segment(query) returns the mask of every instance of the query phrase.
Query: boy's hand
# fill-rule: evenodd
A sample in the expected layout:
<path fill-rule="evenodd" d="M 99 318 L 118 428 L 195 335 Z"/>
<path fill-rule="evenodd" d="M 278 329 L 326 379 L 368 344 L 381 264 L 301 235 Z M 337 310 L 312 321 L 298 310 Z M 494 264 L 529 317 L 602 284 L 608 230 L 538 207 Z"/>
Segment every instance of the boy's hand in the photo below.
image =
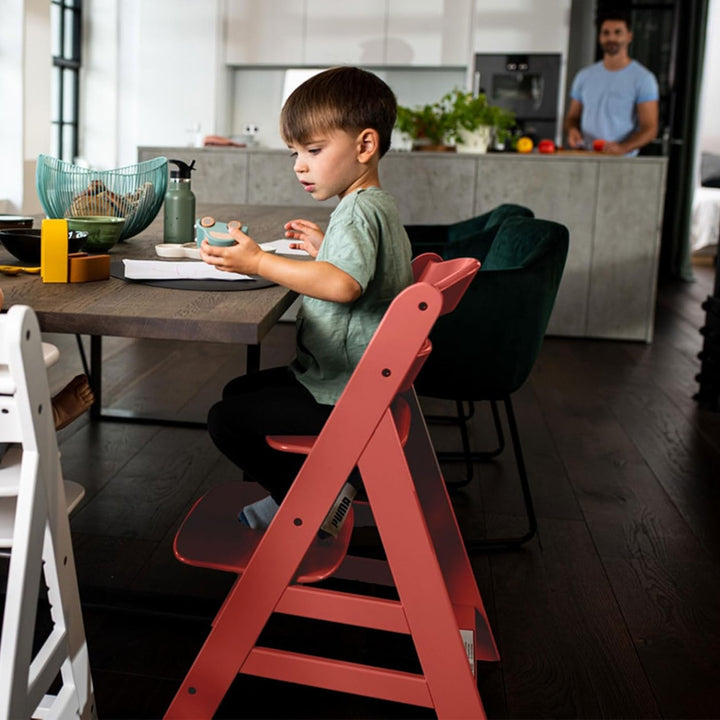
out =
<path fill-rule="evenodd" d="M 214 246 L 204 239 L 200 247 L 201 260 L 223 271 L 254 275 L 259 274 L 259 265 L 264 252 L 250 237 L 238 229 L 230 228 L 229 233 L 236 241 L 235 245 L 227 247 Z"/>
<path fill-rule="evenodd" d="M 310 221 L 300 219 L 296 219 L 285 223 L 286 237 L 298 240 L 299 242 L 289 244 L 291 248 L 305 250 L 313 258 L 317 257 L 322 242 L 324 237 L 324 233 L 318 225 Z"/>

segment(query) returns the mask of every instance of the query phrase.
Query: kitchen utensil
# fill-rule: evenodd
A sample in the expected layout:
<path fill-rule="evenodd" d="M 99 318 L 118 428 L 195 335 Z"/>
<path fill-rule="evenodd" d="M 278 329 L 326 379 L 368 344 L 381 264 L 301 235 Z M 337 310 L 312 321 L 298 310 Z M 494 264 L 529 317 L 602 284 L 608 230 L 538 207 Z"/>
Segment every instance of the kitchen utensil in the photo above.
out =
<path fill-rule="evenodd" d="M 40 267 L 28 267 L 5 265 L 0 265 L 0 273 L 7 275 L 14 276 L 22 273 L 35 274 L 39 274 L 41 269 Z"/>

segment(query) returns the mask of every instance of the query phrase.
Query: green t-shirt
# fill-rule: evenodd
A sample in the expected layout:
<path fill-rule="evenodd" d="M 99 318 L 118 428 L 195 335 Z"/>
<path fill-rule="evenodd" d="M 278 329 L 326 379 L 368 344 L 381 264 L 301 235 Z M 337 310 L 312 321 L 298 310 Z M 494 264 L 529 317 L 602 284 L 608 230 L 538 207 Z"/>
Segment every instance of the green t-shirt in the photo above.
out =
<path fill-rule="evenodd" d="M 296 339 L 297 355 L 291 366 L 297 378 L 312 394 L 318 403 L 333 404 L 337 401 L 389 305 L 396 295 L 413 281 L 411 265 L 411 247 L 393 197 L 378 187 L 359 190 L 343 198 L 333 212 L 316 260 L 329 262 L 353 277 L 362 288 L 362 295 L 353 303 L 340 303 L 304 297 L 297 321 Z"/>

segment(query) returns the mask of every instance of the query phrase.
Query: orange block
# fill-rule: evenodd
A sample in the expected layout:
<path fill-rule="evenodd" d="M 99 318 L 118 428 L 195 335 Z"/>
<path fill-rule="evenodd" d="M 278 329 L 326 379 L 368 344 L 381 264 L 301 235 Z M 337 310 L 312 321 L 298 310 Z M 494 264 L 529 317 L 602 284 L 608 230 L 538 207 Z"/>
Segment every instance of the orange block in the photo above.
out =
<path fill-rule="evenodd" d="M 110 276 L 110 254 L 90 255 L 86 253 L 74 253 L 68 255 L 68 281 L 72 283 L 77 283 L 108 279 Z"/>

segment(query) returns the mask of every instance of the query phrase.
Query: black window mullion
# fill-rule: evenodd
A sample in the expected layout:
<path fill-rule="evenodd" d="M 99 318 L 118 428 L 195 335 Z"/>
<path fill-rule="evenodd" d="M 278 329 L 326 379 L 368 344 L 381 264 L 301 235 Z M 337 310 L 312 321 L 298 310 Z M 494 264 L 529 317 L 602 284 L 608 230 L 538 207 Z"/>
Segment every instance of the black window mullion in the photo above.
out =
<path fill-rule="evenodd" d="M 57 40 L 58 54 L 53 56 L 53 65 L 57 83 L 57 117 L 52 123 L 56 125 L 57 151 L 58 157 L 71 160 L 78 156 L 79 142 L 79 76 L 81 64 L 82 32 L 82 0 L 51 0 L 52 4 L 58 7 L 56 31 L 58 35 Z M 68 72 L 73 75 L 72 88 L 67 87 L 66 77 Z M 66 128 L 71 128 L 71 137 L 66 140 Z M 70 101 L 66 105 L 66 95 Z M 73 93 L 71 97 L 66 93 Z"/>

